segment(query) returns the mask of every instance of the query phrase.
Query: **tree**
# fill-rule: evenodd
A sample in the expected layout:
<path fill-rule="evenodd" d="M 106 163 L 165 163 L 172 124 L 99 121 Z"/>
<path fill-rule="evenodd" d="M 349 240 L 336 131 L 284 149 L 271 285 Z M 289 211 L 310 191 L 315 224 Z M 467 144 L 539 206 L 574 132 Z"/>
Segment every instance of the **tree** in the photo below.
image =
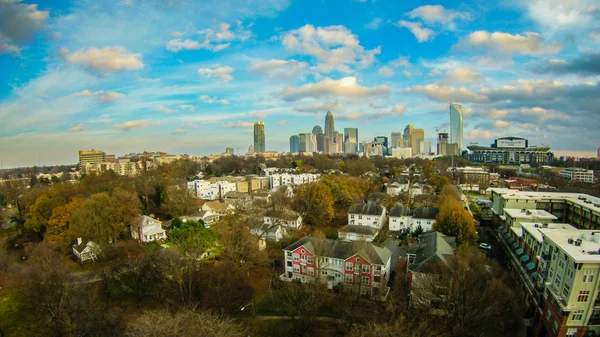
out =
<path fill-rule="evenodd" d="M 429 184 L 433 186 L 435 190 L 436 193 L 440 193 L 442 191 L 443 187 L 449 184 L 449 180 L 444 176 L 440 175 L 433 175 L 429 180 Z"/>
<path fill-rule="evenodd" d="M 338 175 L 328 175 L 321 177 L 321 181 L 330 188 L 334 201 L 334 206 L 337 211 L 347 211 L 351 204 L 357 202 L 364 200 L 369 190 L 370 186 L 369 182 L 365 179 L 357 177 Z"/>
<path fill-rule="evenodd" d="M 319 182 L 300 185 L 299 186 L 294 197 L 293 204 L 294 209 L 302 215 L 306 224 L 314 226 L 327 225 L 333 219 L 334 213 L 334 200 L 330 189 L 325 183 Z"/>
<path fill-rule="evenodd" d="M 419 287 L 413 287 L 412 301 L 434 309 L 443 315 L 435 315 L 437 324 L 442 327 L 440 336 L 456 337 L 461 336 L 504 336 L 515 335 L 523 312 L 522 304 L 522 295 L 511 276 L 492 261 L 488 260 L 483 254 L 473 249 L 463 247 L 458 249 L 454 255 L 447 259 L 447 264 L 440 263 L 431 267 L 430 274 L 419 279 Z"/>
<path fill-rule="evenodd" d="M 440 201 L 440 211 L 436 217 L 436 221 L 433 226 L 432 230 L 440 232 L 446 235 L 456 237 L 457 244 L 461 244 L 476 245 L 477 239 L 477 233 L 474 225 L 474 221 L 470 214 L 465 210 L 460 202 L 447 198 Z"/>
<path fill-rule="evenodd" d="M 159 310 L 149 310 L 145 311 L 129 324 L 127 335 L 137 337 L 163 336 L 166 337 L 193 337 L 197 336 L 214 337 L 241 337 L 246 336 L 246 330 L 239 324 L 230 319 L 217 316 L 205 311 L 198 311 L 193 308 L 188 308 L 172 313 L 165 309 Z"/>
<path fill-rule="evenodd" d="M 63 206 L 56 207 L 53 211 L 48 223 L 44 237 L 46 241 L 55 243 L 65 248 L 69 247 L 73 240 L 73 236 L 70 230 L 70 224 L 72 215 L 79 210 L 79 208 L 84 201 L 80 198 L 73 198 L 71 202 Z"/>
<path fill-rule="evenodd" d="M 213 229 L 205 228 L 203 220 L 196 221 L 190 220 L 183 222 L 178 218 L 175 218 L 172 223 L 172 229 L 169 234 L 169 242 L 173 243 L 184 255 L 190 255 L 198 258 L 210 248 L 216 247 L 218 235 Z"/>

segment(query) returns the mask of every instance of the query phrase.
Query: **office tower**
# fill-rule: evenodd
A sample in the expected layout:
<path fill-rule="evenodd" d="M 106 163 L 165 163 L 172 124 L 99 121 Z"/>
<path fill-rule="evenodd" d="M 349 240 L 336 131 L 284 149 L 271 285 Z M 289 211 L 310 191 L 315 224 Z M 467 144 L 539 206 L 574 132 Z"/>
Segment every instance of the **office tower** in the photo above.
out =
<path fill-rule="evenodd" d="M 374 141 L 382 145 L 386 148 L 388 148 L 388 138 L 385 136 L 376 136 L 374 139 Z"/>
<path fill-rule="evenodd" d="M 446 154 L 446 145 L 448 142 L 448 133 L 440 132 L 438 135 L 437 154 L 443 156 L 447 155 Z"/>
<path fill-rule="evenodd" d="M 254 151 L 257 153 L 261 153 L 265 152 L 265 134 L 264 123 L 262 122 L 255 122 L 254 125 Z"/>
<path fill-rule="evenodd" d="M 340 133 L 337 131 L 334 132 L 335 146 L 335 152 L 333 153 L 342 153 L 343 151 L 344 135 Z"/>
<path fill-rule="evenodd" d="M 328 111 L 326 115 L 325 124 L 325 136 L 329 137 L 330 141 L 334 141 L 334 134 L 335 130 L 334 123 L 334 118 L 331 112 L 332 111 Z"/>
<path fill-rule="evenodd" d="M 296 153 L 300 151 L 300 139 L 298 135 L 292 135 L 290 138 L 290 152 L 292 153 Z"/>
<path fill-rule="evenodd" d="M 79 164 L 87 163 L 88 164 L 101 164 L 106 161 L 106 153 L 102 151 L 95 150 L 91 149 L 93 150 L 79 150 Z"/>
<path fill-rule="evenodd" d="M 325 152 L 325 139 L 329 140 L 328 139 L 325 135 L 321 133 L 316 135 L 317 145 L 317 152 Z M 313 130 L 313 136 L 314 134 L 314 128 Z"/>
<path fill-rule="evenodd" d="M 234 148 L 230 147 L 228 147 L 225 149 L 225 153 L 228 154 L 229 154 L 233 155 L 234 153 Z"/>
<path fill-rule="evenodd" d="M 307 133 L 303 133 L 299 134 L 299 152 L 308 152 L 307 143 L 309 142 L 309 138 Z"/>
<path fill-rule="evenodd" d="M 358 144 L 358 129 L 356 128 L 345 128 L 344 131 L 344 142 L 354 143 Z"/>
<path fill-rule="evenodd" d="M 600 158 L 600 146 L 597 151 L 597 158 Z"/>
<path fill-rule="evenodd" d="M 420 149 L 419 149 L 421 154 L 428 155 L 431 153 L 431 142 L 429 141 L 421 141 L 420 144 Z"/>
<path fill-rule="evenodd" d="M 309 134 L 307 134 L 308 139 L 307 140 L 307 152 L 317 152 L 317 136 L 311 133 Z"/>
<path fill-rule="evenodd" d="M 391 141 L 390 146 L 391 148 L 402 147 L 402 132 L 392 132 L 391 135 Z"/>
<path fill-rule="evenodd" d="M 344 153 L 349 154 L 353 154 L 358 152 L 358 143 L 346 142 L 344 144 Z"/>
<path fill-rule="evenodd" d="M 330 146 L 331 142 L 329 138 L 327 136 L 323 135 L 323 153 L 330 153 Z"/>
<path fill-rule="evenodd" d="M 317 135 L 317 136 L 321 134 L 323 134 L 323 130 L 320 125 L 315 125 L 312 130 L 312 134 Z"/>
<path fill-rule="evenodd" d="M 463 112 L 462 105 L 457 103 L 450 103 L 450 143 L 458 144 L 459 151 L 463 149 Z"/>
<path fill-rule="evenodd" d="M 250 155 L 254 154 L 254 145 L 250 144 L 252 145 L 249 145 L 248 152 L 249 156 Z"/>
<path fill-rule="evenodd" d="M 414 127 L 412 124 L 410 124 L 405 127 L 403 135 L 403 139 L 406 143 L 407 147 L 410 147 L 411 145 L 411 134 Z"/>
<path fill-rule="evenodd" d="M 405 142 L 406 147 L 410 147 L 412 150 L 412 154 L 415 155 L 419 153 L 420 148 L 420 141 L 424 141 L 424 129 L 415 129 L 413 125 L 409 123 L 404 130 L 403 138 Z"/>

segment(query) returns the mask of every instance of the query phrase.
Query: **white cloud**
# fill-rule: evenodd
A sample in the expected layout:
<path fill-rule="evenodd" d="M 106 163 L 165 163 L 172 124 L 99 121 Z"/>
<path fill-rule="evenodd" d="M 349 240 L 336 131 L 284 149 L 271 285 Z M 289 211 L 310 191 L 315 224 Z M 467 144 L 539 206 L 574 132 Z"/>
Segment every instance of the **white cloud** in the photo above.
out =
<path fill-rule="evenodd" d="M 267 77 L 275 78 L 283 80 L 293 78 L 299 75 L 308 65 L 304 62 L 300 62 L 293 60 L 289 60 L 270 59 L 272 60 L 254 62 L 248 69 L 249 72 L 255 74 Z"/>
<path fill-rule="evenodd" d="M 233 68 L 226 66 L 221 66 L 216 64 L 209 68 L 201 68 L 197 71 L 201 76 L 205 78 L 217 80 L 219 82 L 226 83 L 233 79 L 233 76 L 230 74 L 233 72 Z"/>
<path fill-rule="evenodd" d="M 476 48 L 496 53 L 509 55 L 514 54 L 522 54 L 536 56 L 549 53 L 551 54 L 558 53 L 562 48 L 559 43 L 555 42 L 550 44 L 545 44 L 543 39 L 539 34 L 525 31 L 524 35 L 504 33 L 500 32 L 477 31 L 470 34 L 459 42 L 455 47 L 462 48 Z"/>
<path fill-rule="evenodd" d="M 239 122 L 232 122 L 222 125 L 228 128 L 251 128 L 255 125 L 253 123 L 249 122 L 237 121 Z"/>
<path fill-rule="evenodd" d="M 183 105 L 179 105 L 178 108 L 180 110 L 187 110 L 191 111 L 195 110 L 195 106 L 186 104 L 181 104 Z"/>
<path fill-rule="evenodd" d="M 107 74 L 111 72 L 127 70 L 136 70 L 141 69 L 145 66 L 141 60 L 141 54 L 130 53 L 125 47 L 107 47 L 105 48 L 94 48 L 82 49 L 70 55 L 65 47 L 60 50 L 60 53 L 67 62 L 78 64 L 87 69 L 93 70 L 103 74 Z"/>
<path fill-rule="evenodd" d="M 212 104 L 215 103 L 226 105 L 228 105 L 230 102 L 226 99 L 219 99 L 215 97 L 210 97 L 206 95 L 202 95 L 198 97 L 198 99 L 206 103 Z"/>
<path fill-rule="evenodd" d="M 287 121 L 285 120 L 279 120 L 281 121 L 276 121 L 275 124 L 283 126 L 286 125 Z"/>
<path fill-rule="evenodd" d="M 285 87 L 281 93 L 281 97 L 283 100 L 290 101 L 298 100 L 307 97 L 312 97 L 316 98 L 330 96 L 385 96 L 389 95 L 390 91 L 389 87 L 382 85 L 370 88 L 364 87 L 356 83 L 356 77 L 346 77 L 339 80 L 335 80 L 328 78 L 316 83 L 309 83 L 297 88 L 289 87 Z"/>
<path fill-rule="evenodd" d="M 171 109 L 162 105 L 159 105 L 153 108 L 156 112 L 157 111 L 170 114 L 170 113 L 174 113 L 177 111 L 173 109 Z"/>
<path fill-rule="evenodd" d="M 11 53 L 16 56 L 20 54 L 21 49 L 19 46 L 28 43 L 33 39 L 36 32 L 44 31 L 46 28 L 46 22 L 49 16 L 49 11 L 39 10 L 37 4 L 27 4 L 20 1 L 12 0 L 0 0 L 0 54 L 7 53 Z"/>
<path fill-rule="evenodd" d="M 436 34 L 434 31 L 428 28 L 422 27 L 421 23 L 417 22 L 412 22 L 404 20 L 401 20 L 396 24 L 400 27 L 408 28 L 416 38 L 418 42 L 424 42 L 432 40 Z"/>
<path fill-rule="evenodd" d="M 355 120 L 359 119 L 363 116 L 361 113 L 357 112 L 350 112 L 352 113 L 347 113 L 343 115 L 338 116 L 334 117 L 338 120 Z"/>
<path fill-rule="evenodd" d="M 526 5 L 529 16 L 541 25 L 548 30 L 553 31 L 576 28 L 586 28 L 591 26 L 595 23 L 600 22 L 600 10 L 597 0 L 530 0 L 522 3 Z"/>
<path fill-rule="evenodd" d="M 320 112 L 334 110 L 339 110 L 343 107 L 342 103 L 336 101 L 334 102 L 329 102 L 321 103 L 310 105 L 294 107 L 294 110 L 302 112 Z"/>
<path fill-rule="evenodd" d="M 173 134 L 184 134 L 188 133 L 188 130 L 183 128 L 178 128 L 173 131 Z"/>
<path fill-rule="evenodd" d="M 256 111 L 251 113 L 250 112 L 250 117 L 254 118 L 263 119 L 267 117 L 267 113 L 266 112 Z"/>
<path fill-rule="evenodd" d="M 123 131 L 129 131 L 133 129 L 148 128 L 146 127 L 152 126 L 156 126 L 162 124 L 159 122 L 148 122 L 140 120 L 136 120 L 138 121 L 129 121 L 125 122 L 122 124 L 117 124 L 113 125 L 113 128 Z"/>
<path fill-rule="evenodd" d="M 101 91 L 92 92 L 88 89 L 72 94 L 72 96 L 77 97 L 90 97 L 94 96 L 97 98 L 97 102 L 100 103 L 107 104 L 112 103 L 116 100 L 126 97 L 126 95 L 117 92 L 100 90 Z"/>
<path fill-rule="evenodd" d="M 225 49 L 229 47 L 233 40 L 245 41 L 253 34 L 245 28 L 239 20 L 237 23 L 235 32 L 231 30 L 231 25 L 226 23 L 220 23 L 215 27 L 201 30 L 196 33 L 204 39 L 201 42 L 187 38 L 185 39 L 180 39 L 185 33 L 177 32 L 173 32 L 172 35 L 176 37 L 176 39 L 170 40 L 165 47 L 172 52 L 177 52 L 181 50 L 198 50 L 203 49 L 217 52 Z"/>
<path fill-rule="evenodd" d="M 73 127 L 72 128 L 67 131 L 69 132 L 80 132 L 85 130 L 85 128 L 83 124 L 78 124 L 77 126 Z"/>
<path fill-rule="evenodd" d="M 416 8 L 405 14 L 412 19 L 419 18 L 428 24 L 434 24 L 438 23 L 449 29 L 455 29 L 455 20 L 471 20 L 471 15 L 466 12 L 455 11 L 457 10 L 446 9 L 440 5 L 424 5 Z"/>
<path fill-rule="evenodd" d="M 430 84 L 425 86 L 417 85 L 409 88 L 405 91 L 409 92 L 422 94 L 433 100 L 444 102 L 456 101 L 479 102 L 486 102 L 488 98 L 464 87 L 456 88 L 441 84 L 442 85 Z"/>
<path fill-rule="evenodd" d="M 378 73 L 384 76 L 392 76 L 394 75 L 394 71 L 390 68 L 386 66 L 382 66 L 384 67 L 379 68 Z"/>
<path fill-rule="evenodd" d="M 369 115 L 373 118 L 378 119 L 379 119 L 383 117 L 397 117 L 402 116 L 405 109 L 405 106 L 402 104 L 396 104 L 388 111 L 380 111 Z"/>
<path fill-rule="evenodd" d="M 375 30 L 380 28 L 383 22 L 383 19 L 379 17 L 375 17 L 368 23 L 364 25 L 365 30 L 366 29 L 370 29 Z"/>
<path fill-rule="evenodd" d="M 401 56 L 389 62 L 389 64 L 393 66 L 394 67 L 398 67 L 402 66 L 403 67 L 407 67 L 410 65 L 409 61 L 409 57 L 405 56 Z"/>
<path fill-rule="evenodd" d="M 483 78 L 481 74 L 476 72 L 469 68 L 457 68 L 453 69 L 447 70 L 446 77 L 449 81 L 461 83 L 481 81 Z"/>
<path fill-rule="evenodd" d="M 370 65 L 375 59 L 376 55 L 380 54 L 380 47 L 370 50 L 365 50 L 356 36 L 350 30 L 343 26 L 314 27 L 313 25 L 308 24 L 298 29 L 290 31 L 284 35 L 282 43 L 288 50 L 316 58 L 318 62 L 317 66 L 317 70 L 324 72 L 329 72 L 335 70 L 346 72 L 350 72 L 350 66 L 356 65 L 363 67 Z"/>

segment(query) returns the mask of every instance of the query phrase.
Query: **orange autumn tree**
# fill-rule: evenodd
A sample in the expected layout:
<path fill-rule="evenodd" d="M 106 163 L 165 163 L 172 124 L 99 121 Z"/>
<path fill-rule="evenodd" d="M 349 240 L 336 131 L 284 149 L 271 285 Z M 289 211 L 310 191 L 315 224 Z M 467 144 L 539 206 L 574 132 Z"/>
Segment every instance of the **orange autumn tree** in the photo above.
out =
<path fill-rule="evenodd" d="M 436 221 L 432 229 L 434 231 L 440 232 L 446 235 L 452 236 L 456 238 L 457 244 L 461 244 L 476 245 L 477 241 L 477 234 L 472 216 L 465 210 L 460 202 L 452 198 L 445 198 L 439 202 L 440 211 L 436 217 Z"/>
<path fill-rule="evenodd" d="M 44 238 L 46 241 L 56 243 L 63 247 L 68 247 L 73 239 L 70 229 L 70 222 L 72 214 L 77 212 L 84 200 L 80 198 L 73 198 L 68 204 L 54 208 L 50 217 L 44 234 Z"/>

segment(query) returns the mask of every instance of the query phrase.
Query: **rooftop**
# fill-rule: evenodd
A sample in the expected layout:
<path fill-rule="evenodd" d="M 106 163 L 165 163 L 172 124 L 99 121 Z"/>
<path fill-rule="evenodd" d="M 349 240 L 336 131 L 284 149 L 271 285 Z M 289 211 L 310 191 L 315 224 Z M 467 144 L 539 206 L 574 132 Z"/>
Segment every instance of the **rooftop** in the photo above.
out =
<path fill-rule="evenodd" d="M 348 213 L 356 214 L 371 215 L 380 215 L 383 213 L 384 207 L 374 202 L 370 201 L 367 203 L 357 203 L 352 205 L 349 209 Z"/>
<path fill-rule="evenodd" d="M 373 236 L 377 234 L 378 233 L 377 229 L 371 227 L 355 225 L 347 225 L 338 229 L 339 232 L 350 232 L 365 235 L 363 234 L 373 235 Z"/>
<path fill-rule="evenodd" d="M 564 223 L 542 223 L 526 222 L 522 222 L 521 225 L 523 231 L 528 233 L 535 238 L 535 240 L 541 243 L 543 240 L 542 231 L 541 233 L 540 229 L 565 230 L 576 230 L 576 228 L 568 224 Z"/>
<path fill-rule="evenodd" d="M 435 219 L 440 210 L 439 209 L 438 207 L 430 206 L 421 206 L 423 207 L 418 207 L 414 210 L 413 214 L 413 218 L 422 219 Z"/>
<path fill-rule="evenodd" d="M 412 216 L 412 213 L 409 207 L 405 206 L 400 203 L 397 203 L 390 211 L 388 215 L 390 217 Z"/>
<path fill-rule="evenodd" d="M 445 263 L 447 258 L 453 254 L 456 247 L 456 241 L 454 237 L 447 236 L 438 232 L 431 232 L 433 233 L 423 234 L 419 236 L 418 243 L 409 244 L 408 253 L 415 254 L 415 258 L 414 263 L 409 266 L 409 270 L 418 271 L 431 263 L 441 262 Z"/>
<path fill-rule="evenodd" d="M 552 241 L 557 245 L 573 260 L 578 263 L 600 263 L 600 231 L 584 230 L 558 230 L 542 228 L 540 231 L 545 238 L 544 240 Z M 579 245 L 575 244 L 580 241 Z M 568 242 L 572 240 L 572 244 Z"/>
<path fill-rule="evenodd" d="M 509 200 L 530 200 L 534 201 L 553 200 L 565 200 L 573 204 L 593 210 L 600 213 L 600 198 L 585 194 L 579 193 L 557 192 L 541 192 L 521 191 L 502 188 L 491 188 L 490 190 L 492 194 L 494 193 L 502 195 L 502 198 Z"/>
<path fill-rule="evenodd" d="M 313 237 L 307 236 L 284 248 L 285 251 L 292 251 L 299 247 L 303 246 L 311 252 L 323 256 L 331 257 L 344 260 L 358 254 L 363 258 L 367 259 L 370 263 L 374 264 L 385 265 L 391 257 L 392 253 L 389 249 L 378 247 L 370 243 L 364 242 L 353 242 L 327 239 L 323 239 L 322 243 L 317 243 L 313 244 Z M 320 252 L 316 252 L 315 245 L 319 246 Z"/>
<path fill-rule="evenodd" d="M 550 220 L 556 220 L 557 217 L 548 212 L 543 210 L 529 209 L 509 209 L 505 208 L 504 211 L 505 214 L 512 218 L 521 219 L 529 219 Z"/>

